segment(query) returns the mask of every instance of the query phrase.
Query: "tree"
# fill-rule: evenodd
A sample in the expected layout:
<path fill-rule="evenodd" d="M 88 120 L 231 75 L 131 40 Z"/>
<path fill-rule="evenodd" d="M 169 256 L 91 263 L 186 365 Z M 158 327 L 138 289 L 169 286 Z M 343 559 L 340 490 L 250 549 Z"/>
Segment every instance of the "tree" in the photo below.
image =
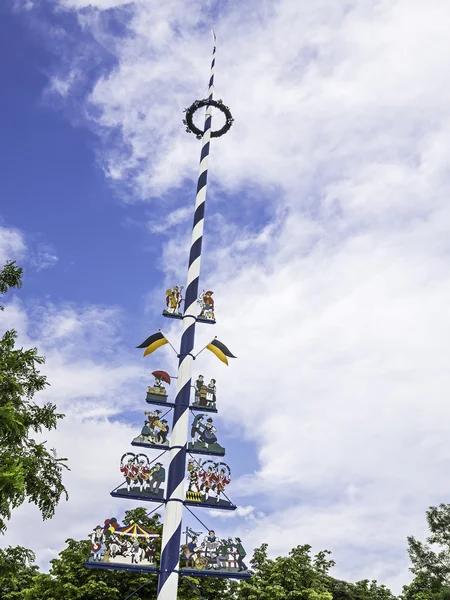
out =
<path fill-rule="evenodd" d="M 332 595 L 326 587 L 326 575 L 335 562 L 326 558 L 329 551 L 320 552 L 313 560 L 310 554 L 311 546 L 307 545 L 298 546 L 291 550 L 288 557 L 278 557 L 274 559 L 268 559 L 267 552 L 268 544 L 264 544 L 255 550 L 251 565 L 255 575 L 248 581 L 242 582 L 239 588 L 238 595 L 239 600 L 332 600 Z"/>
<path fill-rule="evenodd" d="M 147 584 L 135 595 L 136 599 L 149 600 L 156 598 L 158 578 L 156 574 L 150 574 L 121 571 L 93 569 L 86 568 L 83 564 L 89 556 L 90 550 L 90 540 L 77 541 L 68 538 L 66 548 L 59 554 L 58 558 L 52 560 L 50 573 L 37 575 L 28 589 L 23 590 L 20 600 L 53 600 L 58 597 L 67 600 L 122 600 L 142 585 Z M 195 587 L 200 594 L 209 600 L 214 600 L 219 597 L 223 600 L 233 600 L 226 590 L 231 586 L 228 582 L 221 580 L 206 580 L 206 578 L 189 578 L 190 583 Z M 149 518 L 144 507 L 126 511 L 122 524 L 127 525 L 133 522 L 138 522 L 145 527 L 161 534 L 162 526 L 158 513 Z M 178 600 L 194 600 L 198 598 L 185 580 L 181 578 Z"/>
<path fill-rule="evenodd" d="M 402 597 L 406 600 L 448 600 L 450 596 L 450 505 L 441 504 L 437 507 L 430 507 L 426 513 L 426 518 L 431 535 L 426 539 L 426 543 L 422 543 L 412 536 L 408 536 L 408 553 L 412 563 L 411 571 L 415 576 L 412 583 L 404 587 Z"/>
<path fill-rule="evenodd" d="M 46 449 L 45 442 L 39 444 L 30 435 L 55 428 L 58 422 L 64 415 L 56 413 L 56 405 L 49 403 L 39 406 L 32 401 L 34 394 L 44 389 L 48 384 L 45 376 L 41 375 L 36 366 L 45 363 L 44 357 L 39 356 L 36 347 L 28 350 L 14 348 L 18 333 L 13 329 L 6 332 L 0 340 L 0 531 L 4 531 L 12 510 L 27 500 L 40 508 L 43 519 L 51 519 L 63 494 L 68 499 L 67 492 L 62 482 L 62 467 L 66 468 L 65 459 L 57 457 Z M 20 288 L 22 284 L 22 269 L 15 266 L 15 261 L 9 261 L 0 272 L 0 294 L 6 294 L 10 288 Z"/>
<path fill-rule="evenodd" d="M 35 557 L 34 553 L 29 550 L 19 546 L 15 547 L 8 546 L 6 549 L 0 549 L 0 587 L 2 600 L 17 600 L 21 597 L 21 593 L 31 585 L 33 580 L 37 573 L 38 567 L 34 565 Z"/>

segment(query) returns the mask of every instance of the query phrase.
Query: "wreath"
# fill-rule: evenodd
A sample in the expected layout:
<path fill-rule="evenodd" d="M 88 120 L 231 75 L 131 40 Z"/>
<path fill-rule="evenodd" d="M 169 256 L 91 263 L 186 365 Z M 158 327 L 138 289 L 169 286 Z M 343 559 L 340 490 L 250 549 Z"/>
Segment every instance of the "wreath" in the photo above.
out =
<path fill-rule="evenodd" d="M 229 131 L 234 120 L 228 107 L 223 104 L 222 100 L 213 100 L 205 99 L 196 101 L 187 109 L 185 109 L 186 117 L 183 121 L 183 124 L 186 125 L 186 131 L 194 133 L 197 139 L 201 139 L 204 132 L 194 125 L 193 118 L 196 111 L 201 108 L 207 106 L 212 106 L 220 110 L 224 114 L 226 122 L 223 127 L 219 130 L 211 132 L 211 137 L 214 138 L 220 137 Z"/>

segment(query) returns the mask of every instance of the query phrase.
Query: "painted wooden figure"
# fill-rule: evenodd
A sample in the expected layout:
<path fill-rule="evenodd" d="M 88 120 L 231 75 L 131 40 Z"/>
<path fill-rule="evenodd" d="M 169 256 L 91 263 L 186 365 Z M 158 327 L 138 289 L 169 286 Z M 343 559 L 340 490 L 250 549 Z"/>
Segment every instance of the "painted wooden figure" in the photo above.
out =
<path fill-rule="evenodd" d="M 197 414 L 194 418 L 191 428 L 191 441 L 188 445 L 188 451 L 193 453 L 217 455 L 222 456 L 225 454 L 225 449 L 218 443 L 216 433 L 218 433 L 211 417 L 207 418 L 205 414 Z"/>
<path fill-rule="evenodd" d="M 104 568 L 108 567 L 118 569 L 122 568 L 128 570 L 134 566 L 140 571 L 147 570 L 152 572 L 156 570 L 155 558 L 157 549 L 155 542 L 160 535 L 136 523 L 121 527 L 116 518 L 105 519 L 103 527 L 98 525 L 91 536 L 91 553 L 86 566 L 101 566 L 97 563 L 102 563 Z"/>
<path fill-rule="evenodd" d="M 122 457 L 120 464 L 120 471 L 125 479 L 126 487 L 118 487 L 110 494 L 119 497 L 130 497 L 140 499 L 145 499 L 153 501 L 162 499 L 164 496 L 164 490 L 160 487 L 165 481 L 165 469 L 161 463 L 152 464 L 147 456 L 144 454 L 125 453 Z"/>
<path fill-rule="evenodd" d="M 215 462 L 211 460 L 207 460 L 200 462 L 191 459 L 188 463 L 188 489 L 186 493 L 186 500 L 189 505 L 231 509 L 235 510 L 236 508 L 226 496 L 224 490 L 231 480 L 231 471 L 229 466 L 223 462 Z"/>
<path fill-rule="evenodd" d="M 167 437 L 169 430 L 168 420 L 161 418 L 161 411 L 157 409 L 153 411 L 143 411 L 146 418 L 140 434 L 132 440 L 132 445 L 137 445 L 145 447 L 155 447 L 159 449 L 169 448 L 169 441 Z"/>
<path fill-rule="evenodd" d="M 166 389 L 163 383 L 170 385 L 171 381 L 170 376 L 166 371 L 158 370 L 151 373 L 155 379 L 153 386 L 149 386 L 148 388 L 146 400 L 149 403 L 155 403 L 159 404 L 167 402 L 167 394 Z"/>
<path fill-rule="evenodd" d="M 175 286 L 171 289 L 166 289 L 166 309 L 161 313 L 165 316 L 173 318 L 182 318 L 181 305 L 183 300 L 182 293 L 184 286 L 179 287 Z"/>
<path fill-rule="evenodd" d="M 201 575 L 203 571 L 214 571 L 217 575 L 224 574 L 239 573 L 244 575 L 248 572 L 248 568 L 244 561 L 246 556 L 246 552 L 239 537 L 225 539 L 217 537 L 214 530 L 210 530 L 200 542 L 201 533 L 194 532 L 187 527 L 185 543 L 181 547 L 181 558 L 184 563 L 184 567 L 181 572 L 187 574 L 194 574 Z"/>
<path fill-rule="evenodd" d="M 214 301 L 212 297 L 214 292 L 210 290 L 206 291 L 203 290 L 199 296 L 197 300 L 200 306 L 200 313 L 198 317 L 198 321 L 215 322 L 215 316 Z"/>

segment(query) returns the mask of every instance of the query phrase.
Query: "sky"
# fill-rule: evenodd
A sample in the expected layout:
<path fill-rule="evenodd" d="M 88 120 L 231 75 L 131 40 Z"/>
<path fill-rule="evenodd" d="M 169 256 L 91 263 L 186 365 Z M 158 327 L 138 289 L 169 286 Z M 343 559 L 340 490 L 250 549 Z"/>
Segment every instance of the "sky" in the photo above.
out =
<path fill-rule="evenodd" d="M 8 0 L 0 6 L 0 162 L 0 260 L 15 259 L 24 267 L 24 288 L 7 296 L 0 327 L 17 329 L 23 347 L 36 346 L 47 359 L 44 370 L 51 385 L 37 401 L 54 402 L 67 417 L 46 438 L 71 465 L 65 479 L 71 499 L 60 504 L 53 520 L 44 522 L 33 505 L 16 509 L 1 544 L 21 544 L 34 550 L 43 569 L 64 546 L 65 539 L 86 537 L 97 523 L 140 503 L 112 498 L 109 492 L 121 482 L 118 461 L 140 429 L 152 369 L 176 372 L 176 357 L 167 345 L 145 360 L 135 347 L 159 327 L 177 345 L 181 326 L 162 317 L 166 287 L 184 285 L 201 143 L 182 126 L 183 110 L 206 95 L 212 47 L 211 25 L 217 33 L 215 96 L 229 106 L 235 120 L 229 134 L 212 142 L 200 288 L 214 290 L 217 322 L 213 332 L 238 358 L 227 367 L 205 352 L 195 365 L 208 379 L 215 377 L 218 391 L 217 433 L 234 477 L 227 494 L 239 506 L 235 512 L 198 510 L 197 515 L 223 535 L 240 535 L 248 552 L 267 541 L 271 557 L 286 553 L 297 544 L 310 544 L 315 552 L 329 548 L 336 563 L 331 574 L 346 580 L 376 579 L 398 593 L 410 579 L 406 536 L 426 537 L 425 509 L 450 501 L 448 427 L 449 416 L 450 290 L 449 249 L 450 42 L 447 25 L 450 9 L 446 0 L 282 0 L 267 2 L 152 0 Z M 198 350 L 211 340 L 211 327 L 197 327 Z"/>

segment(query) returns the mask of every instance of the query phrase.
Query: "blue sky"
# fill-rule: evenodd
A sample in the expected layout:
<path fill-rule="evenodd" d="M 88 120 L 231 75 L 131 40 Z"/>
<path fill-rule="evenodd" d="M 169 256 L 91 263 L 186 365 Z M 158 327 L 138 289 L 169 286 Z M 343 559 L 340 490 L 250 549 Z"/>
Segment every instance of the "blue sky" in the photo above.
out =
<path fill-rule="evenodd" d="M 184 285 L 200 145 L 182 126 L 183 110 L 206 93 L 211 51 L 210 22 L 218 35 L 215 92 L 231 109 L 236 122 L 228 135 L 212 144 L 201 286 L 215 291 L 218 325 L 198 329 L 199 349 L 215 334 L 239 357 L 228 368 L 203 352 L 197 368 L 217 381 L 220 402 L 219 429 L 235 479 L 228 494 L 240 506 L 234 515 L 199 515 L 227 533 L 240 535 L 250 550 L 266 540 L 274 556 L 302 543 L 332 550 L 336 576 L 350 579 L 375 578 L 398 591 L 409 578 L 406 535 L 424 536 L 426 507 L 448 500 L 448 375 L 450 279 L 447 260 L 450 180 L 447 163 L 450 126 L 448 11 L 445 1 L 413 0 L 348 2 L 288 0 L 252 3 L 202 1 L 192 6 L 180 0 L 159 3 L 152 0 L 16 0 L 0 7 L 1 152 L 0 258 L 15 258 L 25 267 L 24 289 L 9 297 L 0 325 L 17 328 L 22 345 L 36 345 L 47 358 L 45 370 L 52 385 L 40 399 L 54 401 L 67 417 L 50 440 L 72 465 L 66 480 L 71 496 L 50 523 L 42 523 L 32 506 L 17 509 L 3 543 L 27 544 L 30 524 L 39 529 L 33 548 L 44 568 L 69 536 L 82 538 L 98 520 L 125 511 L 127 502 L 110 498 L 109 491 L 118 484 L 117 462 L 136 433 L 150 371 L 159 367 L 174 373 L 177 361 L 167 347 L 146 361 L 134 347 L 159 327 L 176 343 L 180 325 L 161 318 L 166 286 Z"/>

